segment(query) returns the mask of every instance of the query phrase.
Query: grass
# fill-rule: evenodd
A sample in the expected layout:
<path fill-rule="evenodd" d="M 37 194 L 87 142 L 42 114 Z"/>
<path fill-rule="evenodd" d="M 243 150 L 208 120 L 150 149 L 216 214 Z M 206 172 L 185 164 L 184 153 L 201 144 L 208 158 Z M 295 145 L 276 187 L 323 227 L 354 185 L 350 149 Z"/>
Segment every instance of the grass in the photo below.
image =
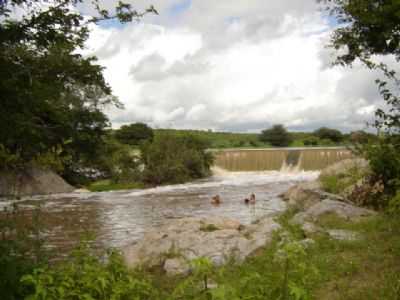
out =
<path fill-rule="evenodd" d="M 142 183 L 115 183 L 110 180 L 101 180 L 90 184 L 87 188 L 89 191 L 94 192 L 100 192 L 118 190 L 139 189 L 144 188 L 144 187 Z"/>
<path fill-rule="evenodd" d="M 400 218 L 381 214 L 352 222 L 341 219 L 334 215 L 325 215 L 315 224 L 326 229 L 344 229 L 357 231 L 363 238 L 355 241 L 341 241 L 333 240 L 324 234 L 318 234 L 311 237 L 315 242 L 304 248 L 299 248 L 299 241 L 305 238 L 304 232 L 297 226 L 291 225 L 289 221 L 297 211 L 289 211 L 278 218 L 283 230 L 275 234 L 270 245 L 239 264 L 233 260 L 223 267 L 215 268 L 203 258 L 195 261 L 192 275 L 186 276 L 166 277 L 161 268 L 127 272 L 121 263 L 107 265 L 107 260 L 94 260 L 88 256 L 79 257 L 78 262 L 85 260 L 83 265 L 90 273 L 81 272 L 80 264 L 70 265 L 68 261 L 66 267 L 59 269 L 68 274 L 59 273 L 58 269 L 50 269 L 52 275 L 56 280 L 61 274 L 70 282 L 78 282 L 71 287 L 81 292 L 83 282 L 86 291 L 89 287 L 91 293 L 96 294 L 98 290 L 95 282 L 100 275 L 107 280 L 112 280 L 109 291 L 114 291 L 114 286 L 118 284 L 119 291 L 130 296 L 125 299 L 154 300 L 209 300 L 237 300 L 242 299 L 263 300 L 268 299 L 295 300 L 319 299 L 324 300 L 339 300 L 400 299 Z M 44 281 L 40 283 L 49 291 L 58 291 L 59 281 Z M 174 248 L 164 255 L 169 258 L 180 257 L 179 253 Z M 214 283 L 214 289 L 204 289 L 204 282 Z M 50 272 L 46 271 L 42 276 L 45 280 Z M 82 274 L 88 278 L 81 282 Z M 122 274 L 124 279 L 120 280 Z"/>
<path fill-rule="evenodd" d="M 356 241 L 341 241 L 333 240 L 323 233 L 312 237 L 315 243 L 308 247 L 304 256 L 298 258 L 291 266 L 288 273 L 288 280 L 293 282 L 305 290 L 305 296 L 299 299 L 357 300 L 374 299 L 400 299 L 400 220 L 394 217 L 379 215 L 355 222 L 345 221 L 333 215 L 326 215 L 316 224 L 326 229 L 344 229 L 358 231 L 363 238 Z M 277 234 L 270 246 L 257 252 L 257 254 L 249 258 L 242 264 L 231 263 L 209 274 L 210 278 L 220 286 L 226 288 L 242 298 L 232 296 L 232 299 L 279 299 L 284 281 L 284 265 L 276 259 L 276 254 L 282 243 L 282 235 Z M 194 279 L 181 277 L 171 278 L 160 273 L 152 279 L 154 286 L 162 288 L 167 294 L 172 292 L 185 281 Z M 278 218 L 288 236 L 295 240 L 301 240 L 306 237 L 298 226 L 290 225 L 288 221 L 295 212 L 291 211 Z M 287 299 L 296 299 L 290 295 Z M 191 299 L 203 299 L 201 298 L 187 298 Z"/>

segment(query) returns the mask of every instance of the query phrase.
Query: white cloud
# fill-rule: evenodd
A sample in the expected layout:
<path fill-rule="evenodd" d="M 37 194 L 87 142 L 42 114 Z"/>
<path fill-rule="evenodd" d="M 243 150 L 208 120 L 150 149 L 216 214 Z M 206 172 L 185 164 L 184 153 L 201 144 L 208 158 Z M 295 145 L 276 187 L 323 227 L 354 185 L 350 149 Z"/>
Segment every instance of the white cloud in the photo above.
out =
<path fill-rule="evenodd" d="M 256 131 L 276 123 L 283 123 L 292 129 L 309 130 L 325 125 L 349 131 L 365 127 L 365 122 L 372 118 L 374 109 L 381 103 L 373 81 L 376 75 L 356 65 L 353 69 L 329 68 L 333 53 L 325 47 L 329 40 L 330 28 L 327 21 L 318 10 L 315 0 L 251 1 L 247 0 L 229 1 L 193 0 L 178 6 L 183 0 L 153 1 L 162 16 L 145 18 L 142 23 L 134 23 L 119 27 L 94 27 L 88 43 L 88 52 L 98 55 L 101 64 L 106 67 L 105 76 L 116 94 L 126 107 L 125 111 L 110 110 L 109 115 L 115 127 L 126 123 L 143 121 L 159 127 L 194 128 L 243 131 Z M 146 1 L 134 1 L 141 7 L 145 7 Z"/>

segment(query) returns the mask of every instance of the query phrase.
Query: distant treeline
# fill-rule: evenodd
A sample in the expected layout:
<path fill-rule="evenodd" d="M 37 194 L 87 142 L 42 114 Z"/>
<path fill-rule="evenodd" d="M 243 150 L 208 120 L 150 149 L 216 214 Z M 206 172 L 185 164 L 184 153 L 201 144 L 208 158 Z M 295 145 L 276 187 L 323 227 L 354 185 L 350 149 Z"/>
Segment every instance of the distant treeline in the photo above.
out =
<path fill-rule="evenodd" d="M 242 133 L 220 132 L 215 132 L 207 130 L 187 130 L 165 129 L 154 129 L 154 135 L 158 136 L 167 134 L 171 135 L 182 136 L 190 135 L 197 136 L 208 142 L 211 148 L 255 148 L 272 147 L 276 146 L 262 138 L 262 133 Z M 341 146 L 356 142 L 361 142 L 373 136 L 372 134 L 360 131 L 344 134 L 337 130 L 327 128 L 323 128 L 312 132 L 288 132 L 290 136 L 288 147 L 326 146 Z M 324 136 L 324 132 L 320 135 L 321 130 L 327 132 Z"/>

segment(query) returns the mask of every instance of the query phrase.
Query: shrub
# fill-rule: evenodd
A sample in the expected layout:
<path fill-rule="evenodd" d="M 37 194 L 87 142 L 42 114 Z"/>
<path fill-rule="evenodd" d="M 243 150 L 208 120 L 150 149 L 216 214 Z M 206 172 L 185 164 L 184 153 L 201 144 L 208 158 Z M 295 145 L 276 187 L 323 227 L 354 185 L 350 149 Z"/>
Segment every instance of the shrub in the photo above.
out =
<path fill-rule="evenodd" d="M 370 165 L 371 169 L 375 176 L 377 180 L 382 180 L 385 190 L 385 192 L 391 195 L 395 194 L 399 186 L 400 176 L 400 142 L 396 139 L 389 137 L 383 137 L 373 143 L 372 142 L 368 144 L 363 148 L 363 152 L 367 160 L 369 160 Z"/>
<path fill-rule="evenodd" d="M 23 299 L 31 291 L 29 287 L 23 286 L 20 283 L 22 276 L 32 272 L 34 268 L 46 263 L 47 254 L 43 249 L 43 240 L 40 235 L 40 226 L 39 222 L 40 216 L 40 209 L 34 211 L 33 219 L 27 216 L 15 206 L 13 208 L 4 210 L 0 217 L 0 299 L 5 300 L 16 300 Z"/>
<path fill-rule="evenodd" d="M 278 124 L 269 129 L 263 130 L 260 136 L 260 140 L 267 143 L 269 143 L 273 146 L 282 147 L 290 146 L 289 145 L 292 141 L 292 139 L 289 133 L 283 125 Z"/>
<path fill-rule="evenodd" d="M 212 153 L 206 151 L 208 144 L 203 140 L 194 136 L 185 136 L 179 137 L 171 135 L 164 135 L 155 137 L 154 141 L 144 143 L 141 147 L 141 155 L 144 166 L 143 177 L 144 181 L 151 184 L 180 183 L 194 179 L 202 178 L 209 175 L 213 159 Z"/>
<path fill-rule="evenodd" d="M 127 299 L 146 300 L 154 297 L 154 291 L 149 281 L 130 272 L 125 265 L 120 254 L 114 251 L 109 252 L 106 256 L 104 260 L 100 260 L 86 241 L 72 253 L 71 258 L 55 267 L 38 268 L 30 275 L 23 276 L 22 282 L 24 286 L 34 289 L 28 299 L 33 300 L 66 300 L 74 299 L 78 300 L 99 299 L 111 299 L 120 300 Z"/>

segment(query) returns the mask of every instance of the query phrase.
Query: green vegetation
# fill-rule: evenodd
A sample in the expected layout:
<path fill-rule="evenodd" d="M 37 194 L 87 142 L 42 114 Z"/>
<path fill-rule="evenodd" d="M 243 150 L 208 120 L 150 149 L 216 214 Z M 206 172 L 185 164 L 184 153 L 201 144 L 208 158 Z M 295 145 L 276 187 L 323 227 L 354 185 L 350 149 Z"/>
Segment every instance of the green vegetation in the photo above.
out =
<path fill-rule="evenodd" d="M 368 204 L 378 208 L 386 208 L 398 194 L 400 189 L 400 99 L 398 95 L 399 81 L 395 70 L 391 70 L 388 66 L 381 61 L 371 58 L 387 55 L 393 55 L 398 60 L 400 56 L 400 40 L 398 30 L 398 25 L 400 21 L 400 5 L 399 1 L 339 0 L 320 0 L 325 4 L 332 15 L 336 18 L 340 25 L 335 31 L 331 39 L 331 46 L 337 50 L 342 50 L 336 60 L 336 65 L 351 66 L 355 61 L 359 61 L 371 70 L 381 70 L 385 80 L 380 79 L 376 80 L 379 91 L 388 109 L 378 109 L 375 114 L 376 118 L 374 127 L 380 132 L 380 136 L 362 145 L 359 149 L 359 153 L 369 160 L 372 173 L 364 182 L 363 186 L 356 190 L 357 195 L 353 200 L 360 204 Z"/>
<path fill-rule="evenodd" d="M 343 139 L 343 135 L 339 130 L 331 129 L 326 127 L 322 127 L 318 129 L 312 133 L 317 137 L 322 140 L 329 140 L 333 142 L 334 143 L 340 143 Z"/>
<path fill-rule="evenodd" d="M 278 124 L 269 129 L 263 130 L 260 136 L 260 140 L 264 142 L 270 143 L 272 146 L 281 147 L 285 147 L 289 146 L 292 141 L 292 139 L 289 133 L 283 125 L 279 124 Z"/>
<path fill-rule="evenodd" d="M 147 125 L 143 123 L 133 123 L 135 124 L 125 125 L 119 129 L 115 131 L 115 138 L 120 142 L 124 144 L 132 145 L 137 146 L 143 142 L 148 140 L 152 140 L 154 137 L 154 133 L 152 129 Z"/>
<path fill-rule="evenodd" d="M 312 236 L 314 242 L 304 242 L 304 233 L 298 226 L 288 223 L 296 211 L 289 211 L 278 218 L 283 227 L 275 236 L 270 246 L 257 252 L 243 263 L 239 264 L 232 260 L 226 265 L 216 269 L 208 259 L 200 258 L 191 262 L 191 273 L 186 276 L 167 277 L 155 269 L 128 270 L 124 264 L 120 255 L 117 251 L 100 252 L 92 248 L 88 242 L 83 242 L 67 259 L 50 264 L 29 259 L 25 256 L 23 261 L 14 260 L 12 264 L 18 264 L 17 273 L 10 273 L 10 266 L 0 269 L 1 280 L 0 289 L 1 299 L 126 299 L 170 300 L 189 299 L 195 300 L 216 299 L 220 300 L 243 299 L 378 299 L 396 299 L 400 294 L 400 220 L 396 217 L 382 214 L 353 222 L 344 220 L 332 215 L 326 215 L 316 224 L 324 229 L 340 229 L 356 231 L 360 235 L 360 239 L 349 241 L 333 240 L 325 234 L 317 233 Z M 1 253 L 2 266 L 21 250 L 13 247 L 12 256 Z M 12 229 L 2 225 L 2 234 L 9 234 Z M 0 241 L 2 249 L 9 245 L 4 237 Z M 175 257 L 179 255 L 174 253 L 170 257 Z M 21 241 L 28 242 L 27 237 Z"/>
<path fill-rule="evenodd" d="M 324 190 L 330 193 L 337 194 L 343 194 L 350 191 L 347 189 L 349 189 L 357 184 L 370 175 L 368 171 L 355 166 L 349 170 L 345 173 L 341 173 L 337 175 L 323 174 L 320 175 L 319 179 L 321 183 Z"/>
<path fill-rule="evenodd" d="M 164 129 L 153 129 L 156 136 L 168 135 L 183 136 L 191 135 L 201 138 L 209 143 L 211 149 L 237 148 L 269 148 L 274 146 L 269 142 L 265 142 L 260 139 L 260 134 L 256 133 L 242 133 L 220 132 L 197 130 L 186 130 Z M 320 146 L 341 146 L 352 142 L 351 137 L 352 134 L 344 135 L 344 138 L 341 143 L 336 143 L 330 140 L 326 139 L 321 140 L 312 133 L 306 132 L 289 132 L 291 141 L 289 147 Z M 368 135 L 370 134 L 364 133 Z"/>
<path fill-rule="evenodd" d="M 189 180 L 202 178 L 210 174 L 210 168 L 213 161 L 213 157 L 212 153 L 206 151 L 209 146 L 205 141 L 197 137 L 189 135 L 180 137 L 172 135 L 156 136 L 153 141 L 149 141 L 142 144 L 140 148 L 141 156 L 144 166 L 142 174 L 142 178 L 144 182 L 153 185 L 157 185 L 167 183 L 181 183 Z"/>

